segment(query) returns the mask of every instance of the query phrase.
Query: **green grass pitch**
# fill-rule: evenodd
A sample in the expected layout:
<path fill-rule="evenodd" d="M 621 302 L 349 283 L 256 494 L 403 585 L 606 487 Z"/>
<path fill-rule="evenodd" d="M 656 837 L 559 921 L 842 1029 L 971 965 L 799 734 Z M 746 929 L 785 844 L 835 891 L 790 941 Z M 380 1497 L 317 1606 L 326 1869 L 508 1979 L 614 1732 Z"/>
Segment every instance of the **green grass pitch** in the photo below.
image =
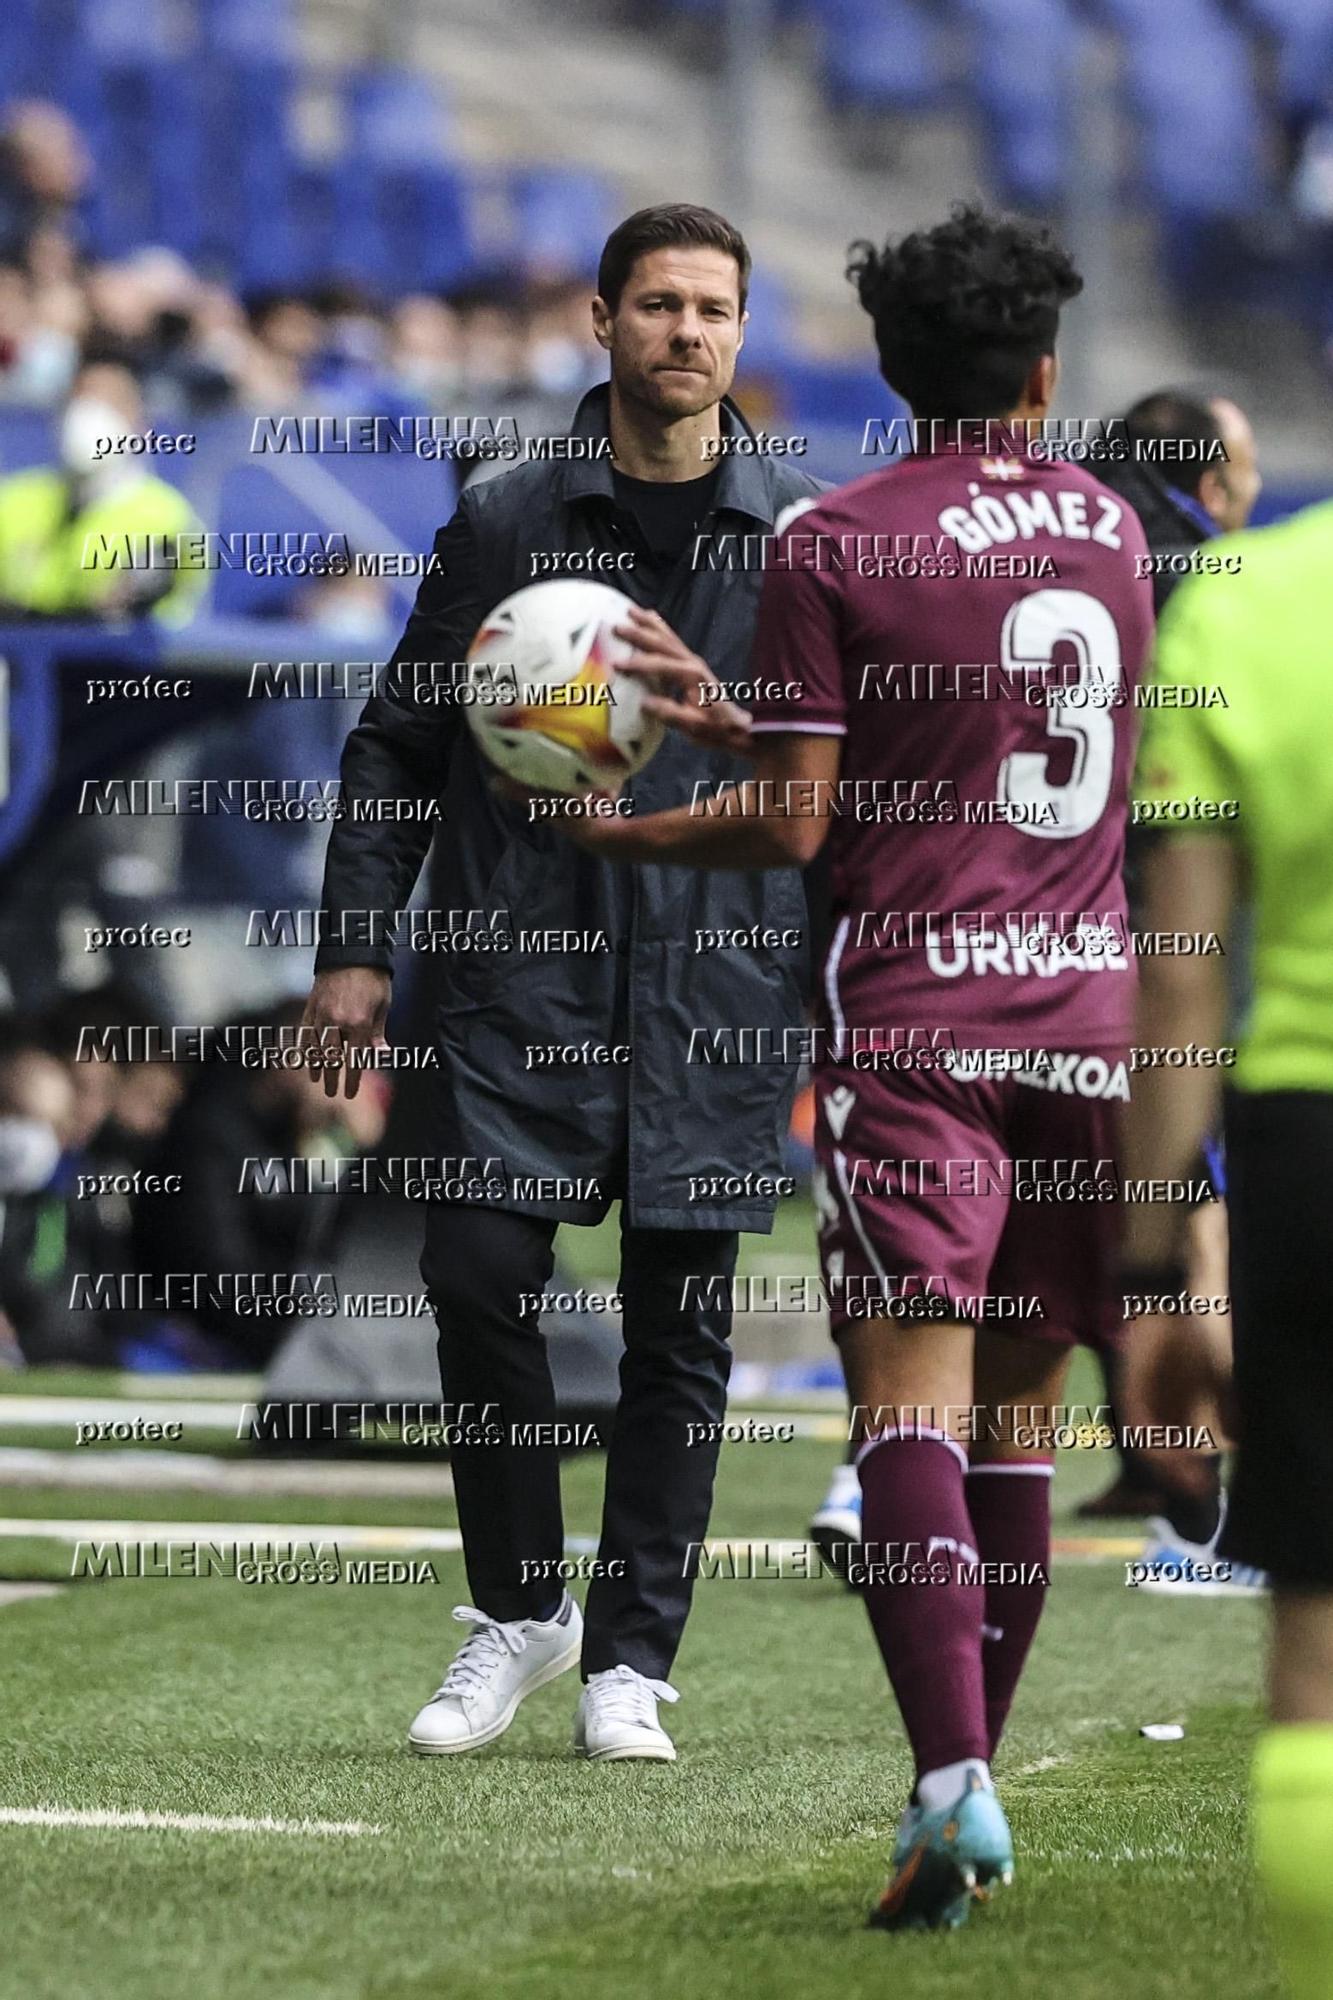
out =
<path fill-rule="evenodd" d="M 590 1767 L 569 1756 L 574 1677 L 536 1693 L 504 1739 L 472 1759 L 413 1760 L 403 1748 L 406 1721 L 434 1684 L 457 1635 L 446 1614 L 467 1595 L 460 1558 L 435 1556 L 438 1585 L 248 1587 L 229 1580 L 94 1580 L 0 1609 L 5 1699 L 0 1804 L 367 1822 L 382 1830 L 360 1837 L 0 1825 L 4 1913 L 0 1993 L 36 2000 L 417 2000 L 471 1990 L 532 2000 L 693 2000 L 693 1996 L 946 1996 L 1048 1991 L 1064 2000 L 1259 2000 L 1278 1993 L 1248 1864 L 1245 1798 L 1265 1620 L 1261 1605 L 1148 1599 L 1125 1588 L 1123 1563 L 1063 1561 L 996 1773 L 1016 1832 L 1017 1882 L 960 1935 L 895 1938 L 864 1930 L 910 1775 L 904 1745 L 860 1605 L 832 1581 L 703 1579 L 675 1678 L 684 1698 L 669 1718 L 681 1755 L 676 1767 Z M 832 1448 L 800 1441 L 726 1448 L 713 1521 L 718 1536 L 801 1537 Z M 8 1515 L 226 1519 L 238 1511 L 206 1496 L 10 1488 Z M 412 1521 L 411 1503 L 256 1498 L 251 1519 Z M 70 1547 L 37 1539 L 0 1542 L 0 1572 L 69 1577 Z M 602 1464 L 586 1457 L 565 1468 L 570 1533 L 595 1533 Z M 1061 1513 L 1107 1473 L 1104 1454 L 1068 1454 L 1057 1485 Z M 1136 1733 L 1148 1721 L 1183 1721 L 1184 1742 L 1153 1744 Z"/>

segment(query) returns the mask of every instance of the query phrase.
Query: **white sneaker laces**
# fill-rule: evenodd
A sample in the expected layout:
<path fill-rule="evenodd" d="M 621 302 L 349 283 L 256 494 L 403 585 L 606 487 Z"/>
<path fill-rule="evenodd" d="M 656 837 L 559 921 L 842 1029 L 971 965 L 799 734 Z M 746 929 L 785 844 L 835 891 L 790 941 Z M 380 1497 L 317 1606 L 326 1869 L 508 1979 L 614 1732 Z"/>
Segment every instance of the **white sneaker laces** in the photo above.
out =
<path fill-rule="evenodd" d="M 466 1696 L 484 1689 L 507 1655 L 517 1656 L 525 1650 L 528 1638 L 520 1625 L 498 1623 L 474 1606 L 457 1606 L 451 1615 L 455 1621 L 474 1627 L 450 1665 L 434 1699 L 449 1696 Z"/>
<path fill-rule="evenodd" d="M 587 1687 L 590 1705 L 596 1707 L 598 1721 L 621 1722 L 637 1726 L 654 1727 L 657 1723 L 655 1700 L 661 1700 L 674 1704 L 680 1699 L 678 1692 L 665 1682 L 647 1678 L 624 1664 L 590 1677 Z"/>

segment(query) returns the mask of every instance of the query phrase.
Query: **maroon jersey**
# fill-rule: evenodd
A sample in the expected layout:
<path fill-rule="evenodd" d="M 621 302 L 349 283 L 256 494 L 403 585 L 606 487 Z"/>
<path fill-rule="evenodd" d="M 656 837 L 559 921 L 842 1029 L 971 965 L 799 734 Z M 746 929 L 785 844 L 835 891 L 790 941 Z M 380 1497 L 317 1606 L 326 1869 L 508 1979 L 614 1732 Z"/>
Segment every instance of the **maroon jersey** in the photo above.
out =
<path fill-rule="evenodd" d="M 950 450 L 913 457 L 823 497 L 789 524 L 770 550 L 752 656 L 754 730 L 829 733 L 845 739 L 829 840 L 835 925 L 825 982 L 832 1030 L 941 1034 L 960 1048 L 1104 1048 L 1129 1040 L 1134 982 L 1122 876 L 1128 790 L 1134 750 L 1134 691 L 1152 630 L 1151 584 L 1134 572 L 1147 547 L 1139 521 L 1126 504 L 1081 468 L 1037 458 Z"/>

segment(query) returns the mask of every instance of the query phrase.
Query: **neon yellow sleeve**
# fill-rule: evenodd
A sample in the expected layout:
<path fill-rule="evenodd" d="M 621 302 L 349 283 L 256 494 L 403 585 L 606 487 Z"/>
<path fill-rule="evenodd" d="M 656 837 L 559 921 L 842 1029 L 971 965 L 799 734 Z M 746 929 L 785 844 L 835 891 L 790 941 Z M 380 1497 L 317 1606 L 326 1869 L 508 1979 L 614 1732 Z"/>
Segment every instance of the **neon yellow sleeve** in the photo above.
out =
<path fill-rule="evenodd" d="M 1239 779 L 1226 718 L 1232 714 L 1238 665 L 1230 630 L 1228 576 L 1193 578 L 1174 593 L 1159 623 L 1156 651 L 1142 697 L 1142 728 L 1133 791 L 1135 802 L 1162 805 L 1199 800 L 1223 803 L 1237 799 Z M 1235 832 L 1234 821 L 1202 817 L 1192 812 L 1186 817 L 1156 822 L 1166 830 Z"/>

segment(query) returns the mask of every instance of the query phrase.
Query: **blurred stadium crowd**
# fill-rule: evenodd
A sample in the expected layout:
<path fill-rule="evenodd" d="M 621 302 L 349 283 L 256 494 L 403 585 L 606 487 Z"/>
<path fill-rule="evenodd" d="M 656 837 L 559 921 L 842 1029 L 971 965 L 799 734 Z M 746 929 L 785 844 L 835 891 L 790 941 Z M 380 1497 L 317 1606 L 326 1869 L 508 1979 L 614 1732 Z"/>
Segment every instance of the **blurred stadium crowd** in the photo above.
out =
<path fill-rule="evenodd" d="M 325 399 L 390 416 L 457 405 L 483 410 L 518 395 L 574 395 L 603 372 L 588 326 L 586 284 L 573 274 L 530 278 L 522 271 L 490 271 L 440 294 L 409 290 L 385 302 L 357 279 L 327 277 L 310 287 L 273 285 L 241 293 L 224 279 L 204 276 L 175 250 L 159 243 L 110 259 L 91 254 L 84 208 L 97 174 L 83 135 L 68 114 L 54 103 L 34 99 L 10 105 L 0 129 L 0 395 L 6 403 L 41 408 L 62 403 L 86 359 L 131 369 L 156 420 L 188 419 L 238 409 L 286 411 Z"/>
<path fill-rule="evenodd" d="M 421 555 L 449 515 L 467 466 L 394 455 L 267 459 L 253 450 L 255 420 L 297 414 L 510 418 L 523 436 L 562 433 L 578 396 L 606 370 L 588 323 L 589 276 L 621 202 L 599 175 L 551 165 L 477 168 L 458 151 L 446 99 L 429 79 L 382 63 L 350 67 L 334 81 L 340 143 L 314 153 L 298 139 L 304 74 L 285 0 L 2 0 L 0 22 L 0 692 L 5 696 L 0 861 L 13 865 L 0 905 L 0 1360 L 179 1367 L 262 1365 L 293 1317 L 213 1303 L 179 1312 L 68 1301 L 78 1273 L 283 1272 L 326 1268 L 338 1241 L 339 1197 L 237 1192 L 244 1157 L 341 1155 L 377 1145 L 388 1107 L 374 1082 L 336 1109 L 302 1075 L 73 1059 L 80 1026 L 238 1017 L 281 1023 L 309 973 L 307 951 L 242 951 L 246 911 L 317 902 L 324 827 L 229 818 L 79 818 L 81 784 L 110 774 L 331 783 L 357 701 L 246 702 L 254 658 L 386 658 L 416 590 L 412 579 L 87 568 L 82 553 L 90 533 L 341 535 L 354 550 Z M 1248 274 L 1279 275 L 1295 310 L 1324 335 L 1333 330 L 1333 33 L 1325 0 L 1100 0 L 1083 14 L 1063 0 L 775 0 L 779 28 L 813 36 L 830 116 L 898 117 L 964 92 L 986 135 L 993 187 L 1017 206 L 1056 207 L 1068 146 L 1067 40 L 1075 18 L 1096 18 L 1119 34 L 1141 153 L 1133 165 L 1193 300 L 1204 301 L 1209 259 L 1243 301 Z M 751 420 L 809 434 L 808 469 L 833 480 L 861 473 L 861 426 L 895 405 L 867 360 L 805 356 L 782 286 L 757 269 L 739 391 Z M 193 933 L 188 955 L 90 948 L 87 928 L 184 919 Z M 159 667 L 190 676 L 191 703 L 93 700 L 97 681 Z M 660 0 L 632 11 L 636 29 L 683 17 L 689 34 L 708 36 L 713 0 Z M 193 442 L 169 453 L 99 455 L 98 438 L 151 427 Z M 189 1155 L 188 1193 L 146 1192 L 142 1179 Z M 408 964 L 398 979 L 399 1007 L 420 1005 L 420 979 Z"/>
<path fill-rule="evenodd" d="M 282 1171 L 247 1171 L 247 1162 L 339 1161 L 375 1145 L 384 1131 L 385 1095 L 373 1075 L 354 1099 L 330 1100 L 308 1068 L 251 1069 L 79 1056 L 82 1036 L 145 1021 L 143 1006 L 109 988 L 92 997 L 68 996 L 37 1015 L 0 1020 L 0 1367 L 48 1364 L 174 1370 L 262 1368 L 301 1318 L 333 1310 L 336 1293 L 331 1276 L 345 1205 L 338 1192 L 294 1190 Z M 302 1011 L 294 1002 L 236 1022 L 243 1029 L 294 1030 Z"/>

